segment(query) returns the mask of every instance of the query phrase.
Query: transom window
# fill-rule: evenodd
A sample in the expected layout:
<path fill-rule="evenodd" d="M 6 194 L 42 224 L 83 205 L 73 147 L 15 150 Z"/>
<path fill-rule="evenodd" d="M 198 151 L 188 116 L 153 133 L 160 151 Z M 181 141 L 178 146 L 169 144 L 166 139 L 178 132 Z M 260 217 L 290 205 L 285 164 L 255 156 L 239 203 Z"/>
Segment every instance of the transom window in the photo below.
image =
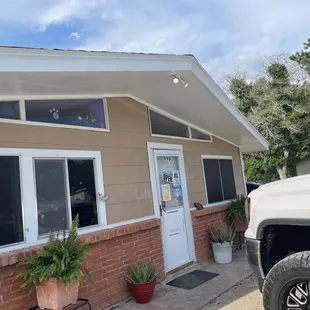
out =
<path fill-rule="evenodd" d="M 106 100 L 100 99 L 65 99 L 63 100 L 36 100 L 14 101 L 0 101 L 0 118 L 4 119 L 25 120 L 23 121 L 49 124 L 82 127 L 91 128 L 108 129 L 107 123 Z"/>
<path fill-rule="evenodd" d="M 211 142 L 212 140 L 211 135 L 205 133 L 179 122 L 160 114 L 152 110 L 149 110 L 149 115 L 151 131 L 151 134 L 156 136 L 157 135 L 162 136 L 182 138 L 195 140 L 199 140 Z"/>
<path fill-rule="evenodd" d="M 21 149 L 0 149 L 0 193 L 2 198 L 0 205 L 0 247 L 13 246 L 22 242 L 30 245 L 36 244 L 39 239 L 46 238 L 50 232 L 62 231 L 70 228 L 75 217 L 79 215 L 79 226 L 87 231 L 101 229 L 100 226 L 107 225 L 104 212 L 105 202 L 98 197 L 103 194 L 102 173 L 100 173 L 101 165 L 101 157 L 100 152 L 84 151 L 65 151 Z M 13 153 L 8 155 L 1 156 L 1 153 Z"/>
<path fill-rule="evenodd" d="M 206 190 L 208 204 L 213 203 L 229 200 L 236 198 L 236 190 L 232 159 L 231 157 L 217 156 L 202 156 L 202 165 Z"/>

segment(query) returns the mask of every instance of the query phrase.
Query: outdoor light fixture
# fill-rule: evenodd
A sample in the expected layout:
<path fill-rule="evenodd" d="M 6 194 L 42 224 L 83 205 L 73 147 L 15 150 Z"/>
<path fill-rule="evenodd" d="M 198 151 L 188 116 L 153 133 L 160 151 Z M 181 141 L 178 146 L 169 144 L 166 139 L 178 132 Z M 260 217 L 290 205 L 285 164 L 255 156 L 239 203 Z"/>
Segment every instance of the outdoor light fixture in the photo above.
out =
<path fill-rule="evenodd" d="M 176 84 L 180 82 L 185 88 L 188 87 L 189 84 L 182 79 L 182 78 L 176 76 L 173 78 L 173 82 Z"/>

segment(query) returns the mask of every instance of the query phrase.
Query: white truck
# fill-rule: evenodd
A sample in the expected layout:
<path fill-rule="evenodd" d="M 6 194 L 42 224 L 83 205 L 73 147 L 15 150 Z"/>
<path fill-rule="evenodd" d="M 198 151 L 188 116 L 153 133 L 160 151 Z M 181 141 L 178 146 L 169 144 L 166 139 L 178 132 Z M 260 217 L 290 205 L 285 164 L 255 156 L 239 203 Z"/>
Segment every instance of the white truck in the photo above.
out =
<path fill-rule="evenodd" d="M 263 296 L 265 310 L 297 310 L 310 310 L 310 175 L 296 177 L 263 185 L 249 194 L 248 206 L 249 226 L 245 234 L 248 260 L 258 278 L 259 286 Z"/>

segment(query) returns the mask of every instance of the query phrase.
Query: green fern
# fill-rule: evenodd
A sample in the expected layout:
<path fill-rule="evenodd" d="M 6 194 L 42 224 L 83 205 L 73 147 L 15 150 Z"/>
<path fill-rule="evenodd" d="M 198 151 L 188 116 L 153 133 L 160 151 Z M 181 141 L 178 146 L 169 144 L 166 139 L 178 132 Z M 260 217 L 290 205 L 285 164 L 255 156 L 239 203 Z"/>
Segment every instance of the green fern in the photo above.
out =
<path fill-rule="evenodd" d="M 242 221 L 246 221 L 246 217 L 245 206 L 246 197 L 244 195 L 240 195 L 234 200 L 232 200 L 227 210 L 226 216 L 226 220 L 229 221 L 233 222 L 238 218 Z"/>
<path fill-rule="evenodd" d="M 22 283 L 21 287 L 31 286 L 32 284 L 37 285 L 46 279 L 53 277 L 66 286 L 72 281 L 76 281 L 79 283 L 84 274 L 90 280 L 90 274 L 81 266 L 82 261 L 90 254 L 87 250 L 90 245 L 86 242 L 77 242 L 78 230 L 79 223 L 78 216 L 76 216 L 72 223 L 72 227 L 67 238 L 66 239 L 64 230 L 64 238 L 61 240 L 56 236 L 51 233 L 47 243 L 35 253 L 30 256 L 24 256 L 23 260 L 19 263 L 19 266 L 23 266 L 27 268 L 16 276 L 22 279 Z"/>

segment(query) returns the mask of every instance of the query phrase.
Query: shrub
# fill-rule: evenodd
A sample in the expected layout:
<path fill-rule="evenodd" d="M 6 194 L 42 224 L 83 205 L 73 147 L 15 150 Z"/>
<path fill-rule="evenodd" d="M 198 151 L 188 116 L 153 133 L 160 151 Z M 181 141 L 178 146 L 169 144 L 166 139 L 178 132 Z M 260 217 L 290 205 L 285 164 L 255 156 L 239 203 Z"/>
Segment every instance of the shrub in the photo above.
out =
<path fill-rule="evenodd" d="M 155 267 L 149 262 L 140 262 L 142 263 L 137 263 L 131 266 L 125 278 L 126 281 L 132 284 L 144 284 L 156 280 L 157 276 Z"/>
<path fill-rule="evenodd" d="M 222 243 L 220 244 L 227 242 L 231 243 L 234 239 L 235 235 L 235 231 L 232 226 L 228 226 L 225 224 L 221 224 L 223 225 L 218 228 L 213 228 L 209 229 L 210 241 L 213 243 Z"/>
<path fill-rule="evenodd" d="M 238 196 L 235 200 L 232 200 L 227 210 L 226 216 L 226 220 L 234 222 L 236 218 L 238 218 L 242 221 L 246 221 L 245 202 L 246 198 L 244 195 L 240 195 L 242 196 Z"/>
<path fill-rule="evenodd" d="M 66 286 L 72 281 L 76 281 L 79 283 L 83 274 L 85 274 L 87 278 L 91 278 L 89 274 L 81 265 L 83 259 L 89 255 L 87 251 L 89 244 L 85 242 L 77 242 L 76 239 L 78 235 L 78 216 L 72 221 L 72 227 L 66 239 L 66 233 L 64 230 L 63 239 L 59 239 L 58 234 L 56 236 L 51 233 L 47 243 L 35 253 L 30 256 L 25 256 L 18 266 L 26 266 L 26 270 L 18 274 L 17 277 L 23 280 L 21 288 L 22 287 L 30 286 L 31 284 L 38 285 L 46 279 L 51 277 L 55 278 Z"/>

